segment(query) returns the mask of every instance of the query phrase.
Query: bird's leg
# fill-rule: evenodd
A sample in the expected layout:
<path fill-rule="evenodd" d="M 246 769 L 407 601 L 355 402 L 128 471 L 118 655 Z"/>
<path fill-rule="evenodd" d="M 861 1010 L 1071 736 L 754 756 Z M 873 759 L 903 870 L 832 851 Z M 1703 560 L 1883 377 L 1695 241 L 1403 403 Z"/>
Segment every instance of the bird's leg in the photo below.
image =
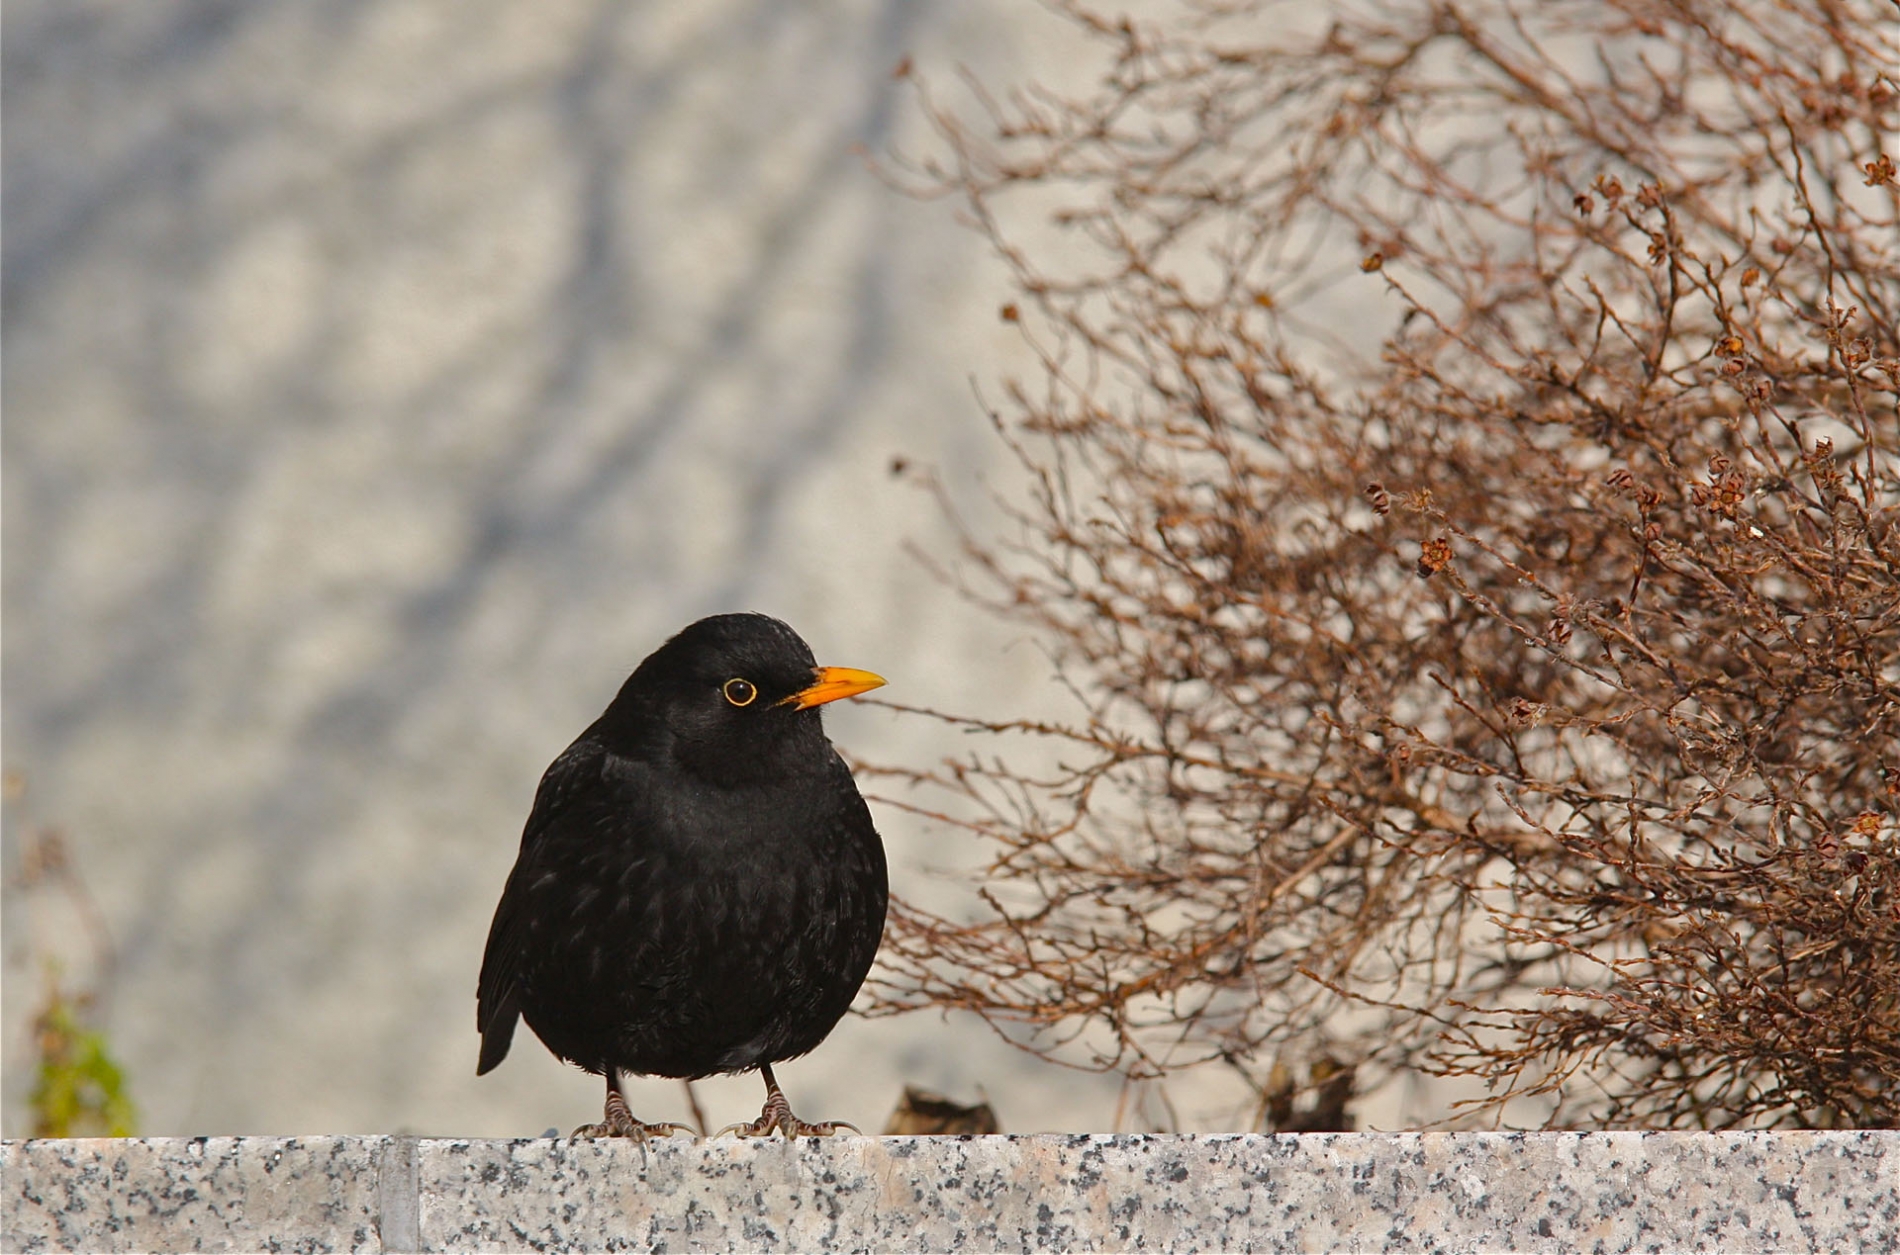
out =
<path fill-rule="evenodd" d="M 807 1123 L 795 1115 L 777 1082 L 768 1063 L 759 1068 L 767 1087 L 767 1097 L 759 1119 L 749 1124 L 736 1124 L 721 1130 L 719 1135 L 734 1133 L 741 1137 L 764 1137 L 780 1131 L 788 1138 L 832 1136 L 842 1129 L 848 1129 L 855 1133 L 862 1133 L 857 1127 L 846 1122 Z"/>
<path fill-rule="evenodd" d="M 606 1074 L 606 1094 L 603 1119 L 601 1123 L 581 1126 L 574 1131 L 573 1136 L 579 1138 L 627 1137 L 643 1142 L 651 1138 L 669 1136 L 676 1132 L 692 1136 L 692 1130 L 683 1125 L 670 1122 L 650 1124 L 639 1121 L 632 1114 L 617 1084 L 617 1073 L 610 1068 Z"/>

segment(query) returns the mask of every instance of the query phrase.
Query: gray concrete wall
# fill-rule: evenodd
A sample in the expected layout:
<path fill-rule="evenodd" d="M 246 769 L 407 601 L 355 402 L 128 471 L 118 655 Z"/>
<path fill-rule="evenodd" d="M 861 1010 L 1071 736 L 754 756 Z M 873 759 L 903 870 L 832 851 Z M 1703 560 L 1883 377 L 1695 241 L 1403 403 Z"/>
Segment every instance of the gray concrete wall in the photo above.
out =
<path fill-rule="evenodd" d="M 4 764 L 25 786 L 5 807 L 4 1131 L 22 1135 L 43 964 L 57 959 L 70 987 L 91 985 L 149 1134 L 286 1133 L 305 1128 L 524 1136 L 596 1117 L 599 1085 L 523 1037 L 502 1070 L 476 1081 L 473 993 L 483 940 L 540 773 L 663 636 L 704 613 L 749 607 L 786 617 L 826 660 L 885 673 L 892 699 L 992 716 L 1022 714 L 1053 690 L 1041 653 L 936 584 L 905 545 L 948 559 L 955 545 L 921 492 L 889 473 L 894 456 L 938 470 L 981 524 L 986 476 L 1008 480 L 970 382 L 993 384 L 1015 358 L 999 271 L 944 204 L 918 204 L 878 182 L 856 152 L 922 141 L 901 58 L 941 81 L 967 63 L 998 84 L 1069 72 L 1076 45 L 1041 6 L 996 2 L 706 0 L 687 5 L 576 1 L 10 0 L 4 7 L 4 371 Z M 781 1073 L 798 1105 L 877 1128 L 907 1080 L 970 1098 L 984 1086 L 1010 1129 L 1110 1126 L 1114 1084 L 1032 1065 L 978 1024 L 847 1021 L 823 1050 Z M 849 753 L 917 764 L 966 747 L 967 738 L 855 702 L 828 723 Z M 88 931 L 59 891 L 20 888 L 23 842 L 46 825 L 63 830 L 117 959 L 102 978 Z M 970 860 L 952 835 L 878 806 L 900 891 L 930 896 L 929 870 Z M 748 1077 L 707 1082 L 701 1096 L 718 1123 L 756 1112 L 761 1088 Z M 632 1082 L 634 1107 L 652 1120 L 686 1114 L 677 1083 Z M 1182 1107 L 1204 1127 L 1233 1127 L 1237 1114 Z"/>
<path fill-rule="evenodd" d="M 483 1141 L 361 1137 L 9 1142 L 0 1148 L 4 1250 L 857 1250 L 1508 1250 L 1887 1251 L 1900 1246 L 1900 1132 L 1708 1134 L 1359 1134 L 1111 1137 L 1083 1136 L 663 1142 Z"/>

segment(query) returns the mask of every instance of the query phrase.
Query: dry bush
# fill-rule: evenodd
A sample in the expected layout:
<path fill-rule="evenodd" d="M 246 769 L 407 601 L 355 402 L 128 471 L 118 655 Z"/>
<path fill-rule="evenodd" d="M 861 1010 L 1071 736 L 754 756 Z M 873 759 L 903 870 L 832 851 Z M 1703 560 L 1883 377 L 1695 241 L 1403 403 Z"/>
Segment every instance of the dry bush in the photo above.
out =
<path fill-rule="evenodd" d="M 1512 1099 L 1541 1095 L 1532 1120 L 1642 1127 L 1900 1124 L 1900 346 L 1900 250 L 1893 165 L 1880 146 L 1897 121 L 1892 7 L 1871 1 L 1738 5 L 1691 0 L 1425 0 L 1329 6 L 1323 30 L 1298 4 L 1198 4 L 1156 29 L 1068 7 L 1106 54 L 1100 83 L 1078 98 L 1038 89 L 952 108 L 921 88 L 943 156 L 906 167 L 919 194 L 953 194 L 1013 269 L 1015 292 L 1003 311 L 1040 359 L 1041 377 L 1011 384 L 995 423 L 1032 478 L 1018 543 L 970 547 L 973 590 L 1036 628 L 1080 707 L 1072 723 L 975 724 L 998 743 L 912 779 L 906 803 L 970 828 L 989 845 L 980 910 L 965 920 L 896 907 L 873 1009 L 968 1008 L 1055 1058 L 1142 1076 L 1225 1059 L 1267 1093 L 1274 1059 L 1332 1059 L 1371 1082 L 1409 1072 L 1482 1078 L 1492 1118 Z"/>

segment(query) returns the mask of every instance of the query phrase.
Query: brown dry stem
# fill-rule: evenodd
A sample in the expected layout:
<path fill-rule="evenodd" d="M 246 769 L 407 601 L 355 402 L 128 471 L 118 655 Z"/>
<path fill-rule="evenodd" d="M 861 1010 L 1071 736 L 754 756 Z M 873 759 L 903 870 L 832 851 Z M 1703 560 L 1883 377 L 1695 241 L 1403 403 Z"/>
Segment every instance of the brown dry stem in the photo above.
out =
<path fill-rule="evenodd" d="M 1739 6 L 1695 0 L 1430 0 L 1338 6 L 1319 27 L 1295 4 L 1196 4 L 1161 29 L 1067 8 L 1105 52 L 1101 81 L 1078 99 L 1038 89 L 956 108 L 925 94 L 943 154 L 899 173 L 920 194 L 957 196 L 1015 274 L 1006 314 L 1036 354 L 1042 377 L 1010 384 L 994 423 L 1030 477 L 1017 543 L 971 543 L 965 571 L 974 594 L 1034 627 L 1077 703 L 1072 722 L 977 725 L 995 746 L 903 779 L 902 801 L 969 830 L 990 850 L 977 909 L 956 919 L 895 907 L 874 1009 L 967 1008 L 1056 1058 L 1146 1076 L 1221 1059 L 1267 1090 L 1275 1056 L 1329 1058 L 1368 1081 L 1410 1070 L 1486 1081 L 1484 1108 L 1541 1095 L 1538 1121 L 1648 1127 L 1900 1124 L 1900 327 L 1900 228 L 1889 154 L 1899 100 L 1888 6 L 1871 1 Z"/>

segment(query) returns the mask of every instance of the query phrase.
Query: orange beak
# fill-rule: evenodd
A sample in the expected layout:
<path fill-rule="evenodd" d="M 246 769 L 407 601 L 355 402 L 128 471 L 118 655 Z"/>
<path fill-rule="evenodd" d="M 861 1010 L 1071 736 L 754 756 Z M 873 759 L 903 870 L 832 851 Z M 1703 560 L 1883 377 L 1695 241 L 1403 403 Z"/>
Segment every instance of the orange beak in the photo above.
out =
<path fill-rule="evenodd" d="M 815 683 L 783 700 L 779 704 L 803 710 L 841 699 L 853 697 L 886 684 L 883 678 L 867 671 L 838 667 L 820 667 L 815 669 Z"/>

